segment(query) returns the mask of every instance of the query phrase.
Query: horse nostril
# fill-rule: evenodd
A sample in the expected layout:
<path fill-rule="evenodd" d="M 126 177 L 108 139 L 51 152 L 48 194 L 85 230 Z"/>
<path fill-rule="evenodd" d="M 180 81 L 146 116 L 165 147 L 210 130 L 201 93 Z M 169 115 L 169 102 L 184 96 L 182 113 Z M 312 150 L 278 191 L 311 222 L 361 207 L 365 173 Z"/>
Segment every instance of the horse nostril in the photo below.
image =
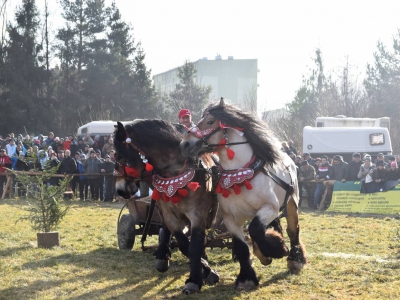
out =
<path fill-rule="evenodd" d="M 188 148 L 189 144 L 187 141 L 186 141 L 185 141 L 182 146 L 184 147 L 181 147 L 185 149 Z"/>

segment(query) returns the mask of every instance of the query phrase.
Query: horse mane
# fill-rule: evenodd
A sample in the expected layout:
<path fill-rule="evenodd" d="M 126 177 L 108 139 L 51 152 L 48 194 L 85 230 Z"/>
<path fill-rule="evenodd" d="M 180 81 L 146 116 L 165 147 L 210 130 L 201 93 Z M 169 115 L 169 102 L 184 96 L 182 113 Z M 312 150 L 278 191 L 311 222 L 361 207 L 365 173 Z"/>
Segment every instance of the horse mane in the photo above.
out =
<path fill-rule="evenodd" d="M 232 105 L 226 105 L 222 100 L 219 104 L 208 107 L 205 112 L 210 114 L 227 125 L 234 127 L 240 127 L 245 129 L 243 131 L 255 154 L 271 166 L 280 160 L 280 151 L 278 147 L 277 139 L 266 123 L 261 120 L 249 111 L 244 110 Z"/>
<path fill-rule="evenodd" d="M 132 138 L 132 133 L 135 137 L 133 142 L 139 144 L 137 145 L 143 144 L 155 146 L 170 147 L 175 148 L 179 147 L 183 134 L 178 130 L 179 124 L 173 124 L 162 120 L 156 119 L 138 119 L 127 125 L 126 124 L 125 129 Z"/>

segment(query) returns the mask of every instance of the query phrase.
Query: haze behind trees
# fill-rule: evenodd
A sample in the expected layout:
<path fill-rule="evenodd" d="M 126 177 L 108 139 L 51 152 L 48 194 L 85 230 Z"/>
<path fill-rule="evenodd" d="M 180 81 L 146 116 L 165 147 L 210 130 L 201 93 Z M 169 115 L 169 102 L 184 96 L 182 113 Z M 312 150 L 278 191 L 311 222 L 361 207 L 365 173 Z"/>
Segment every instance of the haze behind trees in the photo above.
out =
<path fill-rule="evenodd" d="M 186 61 L 180 69 L 180 80 L 170 94 L 157 94 L 151 80 L 151 70 L 147 67 L 145 49 L 134 39 L 133 26 L 122 20 L 119 10 L 114 1 L 110 6 L 106 6 L 104 0 L 59 0 L 58 5 L 64 19 L 63 26 L 55 29 L 54 36 L 49 29 L 49 12 L 47 6 L 38 8 L 34 0 L 23 0 L 21 6 L 16 9 L 14 16 L 8 15 L 9 24 L 0 23 L 3 28 L 0 46 L 0 135 L 11 132 L 22 133 L 45 133 L 51 130 L 62 136 L 75 131 L 79 126 L 93 120 L 131 120 L 137 118 L 161 118 L 176 122 L 177 111 L 183 107 L 191 109 L 197 122 L 202 109 L 209 101 L 210 87 L 196 86 L 194 79 L 198 74 L 190 62 Z M 313 68 L 304 71 L 304 78 L 294 98 L 287 106 L 289 113 L 271 125 L 283 140 L 293 139 L 298 147 L 301 143 L 303 126 L 313 125 L 317 116 L 334 116 L 340 114 L 355 117 L 390 117 L 392 142 L 395 152 L 400 152 L 399 117 L 400 106 L 399 91 L 399 44 L 400 32 L 397 32 L 390 47 L 377 42 L 374 63 L 368 66 L 364 82 L 360 82 L 350 62 L 343 67 L 339 75 L 332 79 L 331 71 L 324 69 L 323 50 L 316 49 Z M 0 0 L 0 14 L 4 22 L 5 5 L 9 0 Z"/>

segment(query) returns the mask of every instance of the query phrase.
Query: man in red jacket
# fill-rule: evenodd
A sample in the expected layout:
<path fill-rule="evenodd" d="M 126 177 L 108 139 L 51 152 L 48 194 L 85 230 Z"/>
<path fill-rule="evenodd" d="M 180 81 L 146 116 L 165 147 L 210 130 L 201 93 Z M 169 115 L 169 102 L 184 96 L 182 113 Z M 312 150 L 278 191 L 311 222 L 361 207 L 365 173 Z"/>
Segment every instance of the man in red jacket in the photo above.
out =
<path fill-rule="evenodd" d="M 6 178 L 5 174 L 6 170 L 5 168 L 11 168 L 11 166 L 12 164 L 9 156 L 5 155 L 5 149 L 0 149 L 0 198 L 2 197 L 3 191 L 3 186 L 6 182 Z"/>

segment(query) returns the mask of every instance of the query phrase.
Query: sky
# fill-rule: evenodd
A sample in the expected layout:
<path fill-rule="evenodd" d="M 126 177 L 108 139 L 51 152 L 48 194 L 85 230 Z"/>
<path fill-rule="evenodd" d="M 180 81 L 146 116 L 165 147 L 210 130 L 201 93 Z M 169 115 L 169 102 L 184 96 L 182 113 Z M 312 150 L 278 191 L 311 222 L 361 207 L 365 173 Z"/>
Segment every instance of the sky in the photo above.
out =
<path fill-rule="evenodd" d="M 400 1 L 338 0 L 334 1 L 314 0 L 281 1 L 253 0 L 240 1 L 234 0 L 204 0 L 200 1 L 184 0 L 116 0 L 117 7 L 121 10 L 122 18 L 133 26 L 135 40 L 140 43 L 146 55 L 146 64 L 152 71 L 152 75 L 158 74 L 182 65 L 186 60 L 193 61 L 206 57 L 213 60 L 218 53 L 226 60 L 229 55 L 237 59 L 258 59 L 258 107 L 260 111 L 280 108 L 293 99 L 302 82 L 303 77 L 309 75 L 309 69 L 315 66 L 312 60 L 317 48 L 321 50 L 326 74 L 338 74 L 348 61 L 351 67 L 351 74 L 361 82 L 364 76 L 367 64 L 372 62 L 377 42 L 381 41 L 390 48 L 400 25 Z M 55 0 L 50 0 L 54 29 L 62 25 L 62 20 Z M 13 8 L 21 0 L 11 0 Z M 39 6 L 45 0 L 36 0 Z M 107 5 L 112 0 L 106 0 Z"/>

